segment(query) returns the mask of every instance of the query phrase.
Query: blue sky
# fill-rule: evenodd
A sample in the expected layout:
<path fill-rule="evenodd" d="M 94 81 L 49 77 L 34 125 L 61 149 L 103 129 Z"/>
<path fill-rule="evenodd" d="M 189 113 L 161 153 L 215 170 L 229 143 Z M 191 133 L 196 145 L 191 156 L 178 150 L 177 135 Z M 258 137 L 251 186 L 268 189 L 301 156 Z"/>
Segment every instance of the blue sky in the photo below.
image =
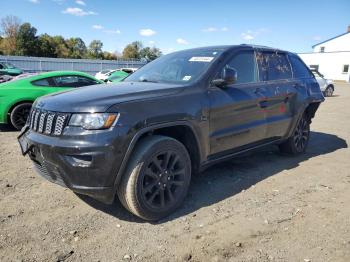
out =
<path fill-rule="evenodd" d="M 94 39 L 100 39 L 104 44 L 104 50 L 121 52 L 125 45 L 135 40 L 140 40 L 146 45 L 159 47 L 165 53 L 193 47 L 213 45 L 250 43 L 271 46 L 295 52 L 306 52 L 311 51 L 311 45 L 346 32 L 347 27 L 350 23 L 350 0 L 335 0 L 331 1 L 315 0 L 274 1 L 270 0 L 261 1 L 205 0 L 175 0 L 171 1 L 149 0 L 115 1 L 81 0 L 1 0 L 0 18 L 9 15 L 16 15 L 24 22 L 29 22 L 38 29 L 38 34 L 45 33 L 67 37 L 81 37 L 87 44 Z"/>

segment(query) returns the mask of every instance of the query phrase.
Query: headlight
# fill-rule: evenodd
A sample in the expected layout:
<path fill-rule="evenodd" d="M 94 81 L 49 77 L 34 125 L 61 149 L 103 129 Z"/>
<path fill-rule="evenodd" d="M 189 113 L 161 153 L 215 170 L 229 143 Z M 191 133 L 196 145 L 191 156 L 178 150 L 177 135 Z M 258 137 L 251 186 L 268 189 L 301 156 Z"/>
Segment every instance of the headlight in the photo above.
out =
<path fill-rule="evenodd" d="M 112 113 L 113 114 L 107 113 L 84 113 L 80 114 L 73 114 L 69 122 L 69 126 L 78 126 L 88 130 L 107 129 L 114 125 L 118 121 L 119 115 L 120 114 Z"/>

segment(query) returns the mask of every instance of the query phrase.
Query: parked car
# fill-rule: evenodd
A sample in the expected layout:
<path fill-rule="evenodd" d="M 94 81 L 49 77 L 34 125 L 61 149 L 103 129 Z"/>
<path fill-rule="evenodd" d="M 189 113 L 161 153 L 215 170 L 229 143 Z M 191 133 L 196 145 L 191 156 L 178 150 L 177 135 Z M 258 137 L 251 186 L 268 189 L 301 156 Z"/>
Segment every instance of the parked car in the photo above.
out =
<path fill-rule="evenodd" d="M 118 70 L 110 74 L 110 76 L 104 81 L 109 83 L 114 82 L 119 82 L 123 80 L 128 76 L 129 76 L 129 73 L 126 72 L 122 70 Z"/>
<path fill-rule="evenodd" d="M 0 75 L 0 84 L 6 82 L 7 82 L 13 79 L 13 76 L 7 75 Z"/>
<path fill-rule="evenodd" d="M 23 70 L 20 69 L 16 67 L 10 63 L 6 62 L 0 62 L 0 75 L 6 75 L 15 76 L 19 75 L 23 73 Z"/>
<path fill-rule="evenodd" d="M 111 70 L 113 69 L 106 69 L 108 70 L 103 70 L 95 74 L 95 78 L 100 80 L 104 81 L 109 77 L 111 73 L 115 72 L 118 69 Z"/>
<path fill-rule="evenodd" d="M 29 114 L 32 104 L 36 98 L 45 95 L 56 92 L 79 87 L 104 83 L 89 75 L 81 72 L 65 71 L 55 71 L 34 75 L 35 76 L 30 75 L 21 79 L 0 84 L 0 123 L 10 123 L 17 129 L 21 129 L 24 125 Z"/>
<path fill-rule="evenodd" d="M 120 81 L 118 76 L 120 75 L 116 72 L 124 72 L 128 74 L 130 74 L 136 71 L 139 68 L 119 68 L 121 69 L 116 69 L 112 70 L 110 69 L 101 71 L 101 72 L 96 73 L 95 77 L 100 80 L 107 82 L 118 82 Z M 123 75 L 125 75 L 124 73 Z"/>
<path fill-rule="evenodd" d="M 168 215 L 181 205 L 188 191 L 192 174 L 201 171 L 210 165 L 256 148 L 274 144 L 279 146 L 281 152 L 294 155 L 304 153 L 310 137 L 310 123 L 324 97 L 316 80 L 308 68 L 297 55 L 284 51 L 246 45 L 199 48 L 181 51 L 163 56 L 151 62 L 126 78 L 123 82 L 100 89 L 94 86 L 40 98 L 35 102 L 28 122 L 18 139 L 24 156 L 28 154 L 38 172 L 52 182 L 65 186 L 78 193 L 88 195 L 106 203 L 112 203 L 116 193 L 124 207 L 134 214 L 146 220 L 157 220 Z"/>
<path fill-rule="evenodd" d="M 321 74 L 318 70 L 314 69 L 311 69 L 312 72 L 316 79 L 319 84 L 320 88 L 323 93 L 325 97 L 331 97 L 333 94 L 335 89 L 334 86 L 333 80 L 329 79 L 326 79 L 323 74 Z"/>

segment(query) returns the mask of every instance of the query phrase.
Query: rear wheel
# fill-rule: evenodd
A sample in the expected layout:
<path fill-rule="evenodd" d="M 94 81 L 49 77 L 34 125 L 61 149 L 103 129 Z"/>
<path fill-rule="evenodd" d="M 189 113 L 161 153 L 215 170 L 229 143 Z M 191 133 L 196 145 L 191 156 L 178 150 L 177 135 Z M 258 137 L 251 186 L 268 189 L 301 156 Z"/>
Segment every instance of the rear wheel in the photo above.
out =
<path fill-rule="evenodd" d="M 10 121 L 13 127 L 19 130 L 24 126 L 30 113 L 30 112 L 32 105 L 31 103 L 23 103 L 14 107 L 10 115 Z"/>
<path fill-rule="evenodd" d="M 158 220 L 168 215 L 181 205 L 187 193 L 191 177 L 191 161 L 188 153 L 183 144 L 176 140 L 168 137 L 160 136 L 154 136 L 143 139 L 136 148 L 130 160 L 126 171 L 118 188 L 118 196 L 124 207 L 134 214 L 146 220 Z"/>
<path fill-rule="evenodd" d="M 327 97 L 331 97 L 333 95 L 334 89 L 332 86 L 328 86 L 325 91 L 325 96 Z"/>
<path fill-rule="evenodd" d="M 304 153 L 307 147 L 309 139 L 310 133 L 310 124 L 308 119 L 306 115 L 304 114 L 298 123 L 292 136 L 288 138 L 289 139 L 279 145 L 279 148 L 282 153 L 286 153 L 295 155 L 297 154 Z"/>

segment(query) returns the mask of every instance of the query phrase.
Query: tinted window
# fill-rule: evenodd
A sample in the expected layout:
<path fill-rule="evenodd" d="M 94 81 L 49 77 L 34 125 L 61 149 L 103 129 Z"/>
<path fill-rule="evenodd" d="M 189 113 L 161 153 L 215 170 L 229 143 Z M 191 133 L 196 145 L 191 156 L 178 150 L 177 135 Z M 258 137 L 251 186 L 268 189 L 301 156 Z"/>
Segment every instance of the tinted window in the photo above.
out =
<path fill-rule="evenodd" d="M 54 77 L 55 82 L 58 87 L 65 87 L 70 88 L 79 87 L 97 84 L 97 82 L 91 79 L 85 77 L 79 76 L 61 76 L 57 77 Z"/>
<path fill-rule="evenodd" d="M 100 83 L 92 79 L 85 77 L 79 77 L 79 84 L 80 82 L 81 86 L 85 86 L 98 84 Z"/>
<path fill-rule="evenodd" d="M 223 73 L 225 68 L 228 67 L 235 69 L 237 72 L 237 79 L 236 84 L 243 83 L 247 83 L 256 82 L 257 80 L 257 68 L 255 60 L 254 52 L 253 51 L 249 51 L 247 52 L 243 52 L 236 55 L 228 62 L 220 72 L 218 77 L 222 78 L 223 77 Z"/>
<path fill-rule="evenodd" d="M 43 78 L 45 79 L 42 79 L 35 81 L 32 82 L 33 85 L 38 86 L 54 86 L 52 85 L 51 85 L 49 79 L 47 78 Z"/>
<path fill-rule="evenodd" d="M 294 78 L 304 78 L 309 77 L 311 76 L 309 71 L 308 69 L 302 61 L 297 57 L 293 55 L 294 56 L 289 56 L 293 71 L 294 74 Z"/>
<path fill-rule="evenodd" d="M 1 63 L 0 65 L 0 69 L 3 69 L 4 67 Z"/>
<path fill-rule="evenodd" d="M 292 77 L 292 75 L 290 65 L 287 58 L 285 54 L 274 52 L 275 53 L 269 52 L 258 52 L 257 55 L 257 61 L 259 66 L 259 70 L 260 80 L 265 81 L 273 80 L 288 79 Z"/>

